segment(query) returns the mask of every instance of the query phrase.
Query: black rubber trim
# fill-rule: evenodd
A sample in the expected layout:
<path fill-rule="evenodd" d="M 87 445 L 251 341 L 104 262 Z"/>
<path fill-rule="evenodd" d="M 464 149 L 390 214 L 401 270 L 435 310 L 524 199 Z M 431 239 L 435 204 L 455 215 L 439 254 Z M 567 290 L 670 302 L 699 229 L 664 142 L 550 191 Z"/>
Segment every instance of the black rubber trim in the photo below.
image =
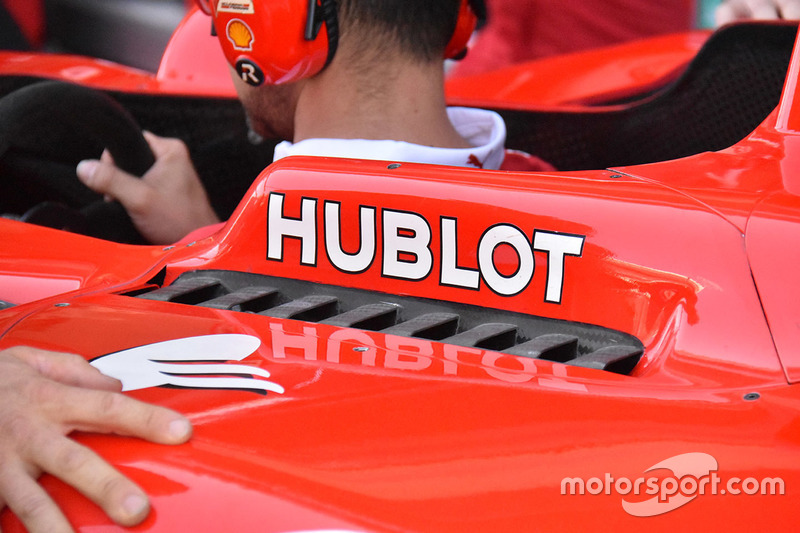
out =
<path fill-rule="evenodd" d="M 497 109 L 507 124 L 507 147 L 534 154 L 562 170 L 591 170 L 664 161 L 727 148 L 749 135 L 778 105 L 789 64 L 798 27 L 797 22 L 747 22 L 725 27 L 714 33 L 679 78 L 664 88 L 621 109 L 597 107 L 579 111 L 544 111 L 536 112 Z"/>

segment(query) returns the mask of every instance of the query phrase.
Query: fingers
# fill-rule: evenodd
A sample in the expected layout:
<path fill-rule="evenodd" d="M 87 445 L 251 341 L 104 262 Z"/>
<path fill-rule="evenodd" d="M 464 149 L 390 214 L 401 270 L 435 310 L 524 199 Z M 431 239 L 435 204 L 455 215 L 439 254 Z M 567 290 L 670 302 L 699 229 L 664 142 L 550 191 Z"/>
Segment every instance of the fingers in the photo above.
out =
<path fill-rule="evenodd" d="M 104 375 L 84 359 L 76 354 L 60 353 L 43 350 L 25 346 L 19 346 L 6 350 L 9 354 L 33 367 L 41 374 L 60 383 L 81 387 L 112 391 L 121 391 L 121 384 L 118 380 Z"/>
<path fill-rule="evenodd" d="M 175 139 L 162 137 L 156 135 L 146 130 L 142 132 L 145 139 L 153 152 L 154 155 L 157 159 L 162 157 L 171 151 L 176 141 L 183 144 Z"/>
<path fill-rule="evenodd" d="M 41 463 L 41 468 L 73 487 L 95 503 L 117 524 L 131 526 L 139 523 L 147 516 L 150 506 L 146 495 L 140 488 L 109 465 L 92 451 L 61 435 L 42 435 L 29 444 L 30 457 L 25 459 Z M 5 461 L 0 477 L 0 492 L 6 495 L 8 506 L 31 532 L 72 531 L 66 518 L 46 492 L 36 481 L 34 476 L 18 463 Z"/>
<path fill-rule="evenodd" d="M 67 519 L 35 479 L 41 471 L 48 472 L 75 488 L 102 508 L 107 515 L 118 524 L 128 526 L 140 523 L 148 515 L 150 504 L 144 492 L 90 449 L 69 438 L 67 434 L 76 429 L 136 436 L 157 443 L 174 444 L 185 442 L 191 435 L 191 425 L 186 418 L 168 409 L 143 403 L 116 392 L 119 383 L 102 375 L 79 356 L 45 351 L 27 347 L 16 347 L 0 351 L 0 509 L 6 505 L 15 512 L 28 530 L 34 532 L 71 531 Z"/>
<path fill-rule="evenodd" d="M 172 160 L 179 159 L 184 159 L 189 165 L 191 161 L 188 148 L 182 140 L 175 138 L 161 137 L 145 130 L 143 135 L 157 160 L 166 159 Z"/>
<path fill-rule="evenodd" d="M 780 3 L 781 14 L 782 18 L 789 20 L 796 20 L 800 19 L 800 0 L 782 0 Z"/>
<path fill-rule="evenodd" d="M 69 438 L 68 433 L 75 429 L 135 436 L 159 443 L 174 444 L 185 442 L 191 435 L 191 425 L 186 418 L 168 409 L 143 403 L 116 392 L 119 383 L 104 377 L 79 356 L 44 351 L 28 347 L 16 347 L 0 351 L 0 510 L 5 504 L 16 513 L 30 531 L 69 531 L 69 525 L 63 515 L 35 480 L 41 471 L 49 472 L 75 488 L 100 506 L 111 519 L 122 525 L 133 525 L 142 521 L 149 512 L 149 503 L 143 491 L 92 451 Z"/>
<path fill-rule="evenodd" d="M 148 204 L 149 187 L 139 179 L 121 170 L 109 161 L 85 160 L 77 164 L 76 173 L 80 181 L 85 185 L 96 192 L 109 196 L 119 201 L 129 211 L 137 212 Z"/>
<path fill-rule="evenodd" d="M 781 17 L 777 2 L 774 0 L 748 0 L 750 13 L 748 17 L 757 20 L 765 20 L 780 19 Z"/>
<path fill-rule="evenodd" d="M 715 24 L 719 26 L 738 20 L 749 19 L 763 20 L 780 19 L 800 19 L 800 0 L 726 0 L 719 5 L 715 11 Z"/>
<path fill-rule="evenodd" d="M 52 382 L 43 381 L 34 385 L 29 385 L 32 397 L 46 419 L 59 421 L 65 431 L 77 429 L 81 430 L 138 437 L 153 442 L 163 444 L 179 444 L 189 440 L 192 432 L 191 425 L 187 419 L 178 413 L 166 408 L 142 402 L 115 392 L 66 386 Z"/>
<path fill-rule="evenodd" d="M 25 470 L 20 464 L 3 461 L 3 466 L 0 470 L 0 493 L 4 494 L 7 505 L 14 512 L 30 533 L 50 533 L 72 532 L 72 528 L 64 515 L 42 487 Z"/>
<path fill-rule="evenodd" d="M 715 24 L 719 26 L 738 20 L 757 18 L 777 18 L 777 12 L 772 0 L 726 0 L 719 5 L 715 11 Z"/>
<path fill-rule="evenodd" d="M 36 443 L 36 459 L 43 469 L 73 487 L 95 503 L 117 524 L 128 526 L 138 524 L 147 516 L 150 507 L 148 499 L 143 490 L 112 467 L 91 450 L 65 437 L 58 436 Z"/>

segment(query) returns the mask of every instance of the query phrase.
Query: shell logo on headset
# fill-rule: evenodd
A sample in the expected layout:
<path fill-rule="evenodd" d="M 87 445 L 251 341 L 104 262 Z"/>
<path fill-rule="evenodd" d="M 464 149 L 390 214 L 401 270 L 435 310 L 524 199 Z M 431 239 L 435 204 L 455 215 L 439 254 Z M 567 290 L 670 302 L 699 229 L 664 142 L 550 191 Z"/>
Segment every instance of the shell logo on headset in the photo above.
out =
<path fill-rule="evenodd" d="M 243 51 L 252 51 L 252 44 L 254 40 L 253 32 L 245 22 L 239 19 L 232 19 L 227 23 L 226 33 L 228 38 L 236 50 Z"/>

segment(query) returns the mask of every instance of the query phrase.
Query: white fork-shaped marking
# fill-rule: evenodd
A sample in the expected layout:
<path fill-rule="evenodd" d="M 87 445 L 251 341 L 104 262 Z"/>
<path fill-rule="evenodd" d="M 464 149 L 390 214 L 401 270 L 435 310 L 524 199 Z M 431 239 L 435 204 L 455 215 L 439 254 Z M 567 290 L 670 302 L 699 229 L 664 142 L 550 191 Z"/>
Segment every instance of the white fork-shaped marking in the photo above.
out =
<path fill-rule="evenodd" d="M 113 353 L 96 358 L 90 363 L 104 374 L 120 380 L 125 391 L 168 385 L 190 388 L 203 388 L 248 389 L 282 394 L 285 389 L 281 386 L 268 380 L 270 372 L 255 366 L 219 363 L 222 361 L 240 361 L 254 352 L 260 345 L 260 339 L 251 335 L 233 334 L 218 334 L 176 339 L 137 347 Z M 201 363 L 207 360 L 214 363 Z"/>

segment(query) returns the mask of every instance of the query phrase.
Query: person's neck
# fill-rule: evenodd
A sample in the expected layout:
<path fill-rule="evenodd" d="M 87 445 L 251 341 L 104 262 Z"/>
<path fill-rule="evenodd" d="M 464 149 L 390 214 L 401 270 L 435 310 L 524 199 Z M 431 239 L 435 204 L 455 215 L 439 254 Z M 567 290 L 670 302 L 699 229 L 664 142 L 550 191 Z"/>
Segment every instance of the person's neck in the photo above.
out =
<path fill-rule="evenodd" d="M 465 148 L 471 145 L 456 132 L 447 115 L 443 86 L 444 76 L 441 63 L 422 64 L 408 61 L 389 62 L 369 69 L 369 77 L 355 75 L 334 61 L 326 70 L 306 83 L 300 95 L 295 116 L 294 142 L 312 138 L 372 139 L 379 140 L 388 139 L 444 148 Z"/>

